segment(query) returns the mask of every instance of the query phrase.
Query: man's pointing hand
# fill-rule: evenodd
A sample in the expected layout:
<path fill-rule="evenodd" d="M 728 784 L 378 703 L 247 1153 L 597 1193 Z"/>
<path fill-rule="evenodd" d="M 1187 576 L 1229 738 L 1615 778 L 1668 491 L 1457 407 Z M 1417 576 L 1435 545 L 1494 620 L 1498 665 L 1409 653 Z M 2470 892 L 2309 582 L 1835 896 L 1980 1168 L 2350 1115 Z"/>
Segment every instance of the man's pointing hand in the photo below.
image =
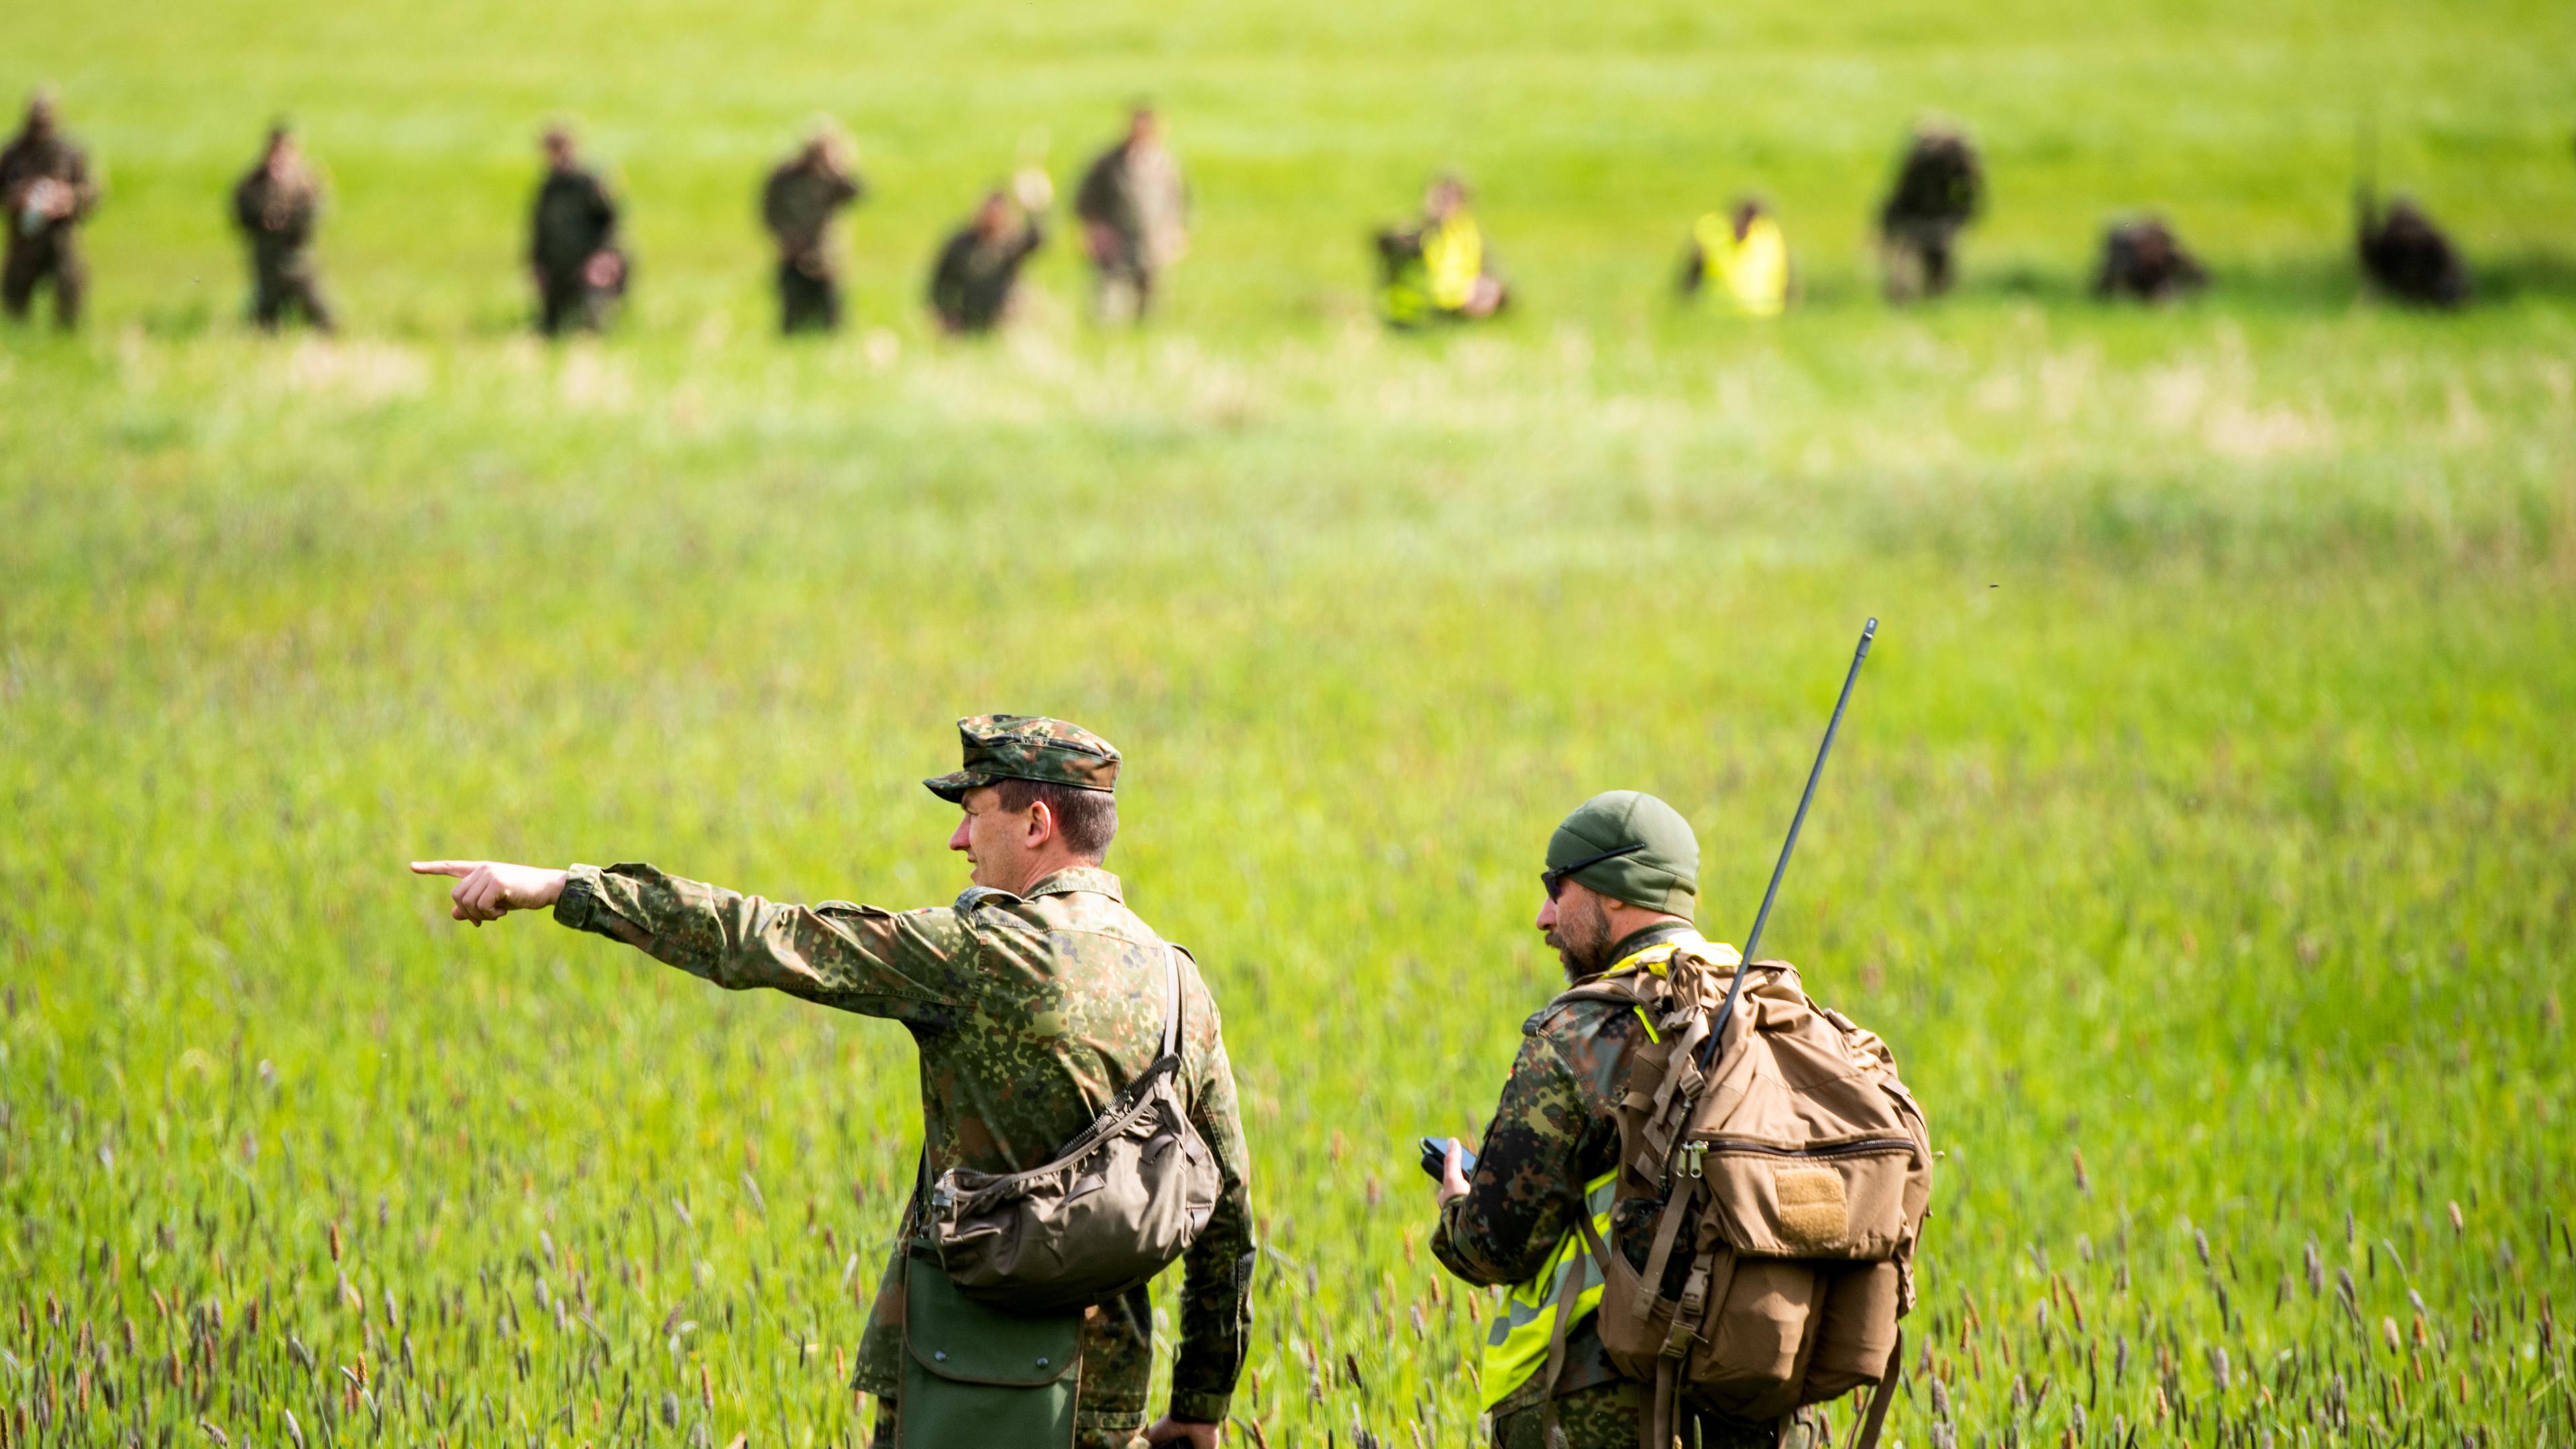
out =
<path fill-rule="evenodd" d="M 458 882 L 451 892 L 451 917 L 479 925 L 486 920 L 497 920 L 510 911 L 551 907 L 562 893 L 568 874 L 562 870 L 490 861 L 443 860 L 411 862 L 410 868 L 415 874 L 456 876 Z"/>

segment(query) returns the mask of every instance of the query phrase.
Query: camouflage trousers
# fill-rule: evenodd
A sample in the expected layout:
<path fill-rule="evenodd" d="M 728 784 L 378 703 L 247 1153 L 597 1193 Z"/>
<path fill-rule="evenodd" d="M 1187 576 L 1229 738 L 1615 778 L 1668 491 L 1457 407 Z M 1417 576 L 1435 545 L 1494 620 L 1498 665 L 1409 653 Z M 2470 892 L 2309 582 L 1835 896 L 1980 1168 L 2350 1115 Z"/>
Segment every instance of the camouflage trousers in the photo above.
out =
<path fill-rule="evenodd" d="M 280 257 L 254 257 L 251 320 L 262 329 L 275 330 L 293 313 L 300 314 L 304 320 L 325 333 L 334 330 L 334 320 L 311 259 L 300 252 Z"/>
<path fill-rule="evenodd" d="M 1640 1386 L 1630 1380 L 1595 1385 L 1560 1396 L 1554 1401 L 1564 1449 L 1637 1449 L 1640 1441 Z M 1704 1416 L 1684 1424 L 1679 1440 L 1685 1449 L 1773 1449 L 1780 1442 L 1777 1426 L 1747 1426 Z M 1544 1404 L 1536 1403 L 1495 1417 L 1492 1426 L 1491 1449 L 1552 1449 L 1545 1436 Z"/>
<path fill-rule="evenodd" d="M 30 238 L 12 233 L 6 247 L 5 263 L 0 263 L 0 311 L 13 321 L 26 319 L 40 283 L 52 285 L 55 322 L 65 330 L 77 326 L 88 276 L 76 242 L 70 235 L 49 233 Z"/>

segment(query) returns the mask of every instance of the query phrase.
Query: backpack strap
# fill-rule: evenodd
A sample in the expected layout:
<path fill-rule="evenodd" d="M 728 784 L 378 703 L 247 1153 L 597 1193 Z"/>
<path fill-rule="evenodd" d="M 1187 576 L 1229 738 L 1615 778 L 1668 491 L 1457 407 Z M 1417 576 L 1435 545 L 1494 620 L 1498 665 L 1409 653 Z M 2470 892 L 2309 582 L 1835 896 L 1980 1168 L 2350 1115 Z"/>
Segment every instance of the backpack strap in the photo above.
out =
<path fill-rule="evenodd" d="M 1891 1348 L 1886 1367 L 1877 1385 L 1873 1388 L 1866 1411 L 1856 1424 L 1851 1449 L 1876 1449 L 1897 1384 L 1903 1373 L 1903 1334 L 1900 1326 Z"/>

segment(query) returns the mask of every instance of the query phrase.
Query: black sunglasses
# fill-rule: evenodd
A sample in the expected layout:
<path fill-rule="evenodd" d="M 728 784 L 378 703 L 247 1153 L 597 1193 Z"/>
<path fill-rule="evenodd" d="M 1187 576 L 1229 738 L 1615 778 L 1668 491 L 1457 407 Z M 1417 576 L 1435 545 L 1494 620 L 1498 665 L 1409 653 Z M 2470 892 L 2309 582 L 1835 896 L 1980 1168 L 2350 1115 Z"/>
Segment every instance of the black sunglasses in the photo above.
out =
<path fill-rule="evenodd" d="M 1541 874 L 1542 883 L 1550 900 L 1558 900 L 1564 881 L 1581 871 L 1604 861 L 1640 852 L 1647 848 L 1645 843 L 1638 842 L 1611 849 L 1561 868 L 1543 870 Z"/>

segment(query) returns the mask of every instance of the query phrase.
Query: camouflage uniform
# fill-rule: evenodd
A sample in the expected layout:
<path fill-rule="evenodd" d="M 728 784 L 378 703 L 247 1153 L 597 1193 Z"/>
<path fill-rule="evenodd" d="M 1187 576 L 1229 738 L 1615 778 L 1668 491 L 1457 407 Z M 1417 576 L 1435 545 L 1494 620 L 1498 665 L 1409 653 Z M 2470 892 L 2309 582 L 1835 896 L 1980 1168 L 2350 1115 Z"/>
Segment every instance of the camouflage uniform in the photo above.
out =
<path fill-rule="evenodd" d="M 1011 298 L 1021 266 L 1046 240 L 1041 219 L 1031 216 L 1000 236 L 987 239 L 972 223 L 961 228 L 948 239 L 937 259 L 927 298 L 944 326 L 953 333 L 989 331 L 1000 319 Z"/>
<path fill-rule="evenodd" d="M 236 185 L 232 202 L 234 219 L 250 247 L 254 286 L 251 317 L 261 328 L 276 329 L 291 306 L 322 331 L 332 330 L 333 318 L 319 285 L 318 271 L 311 255 L 311 242 L 321 205 L 319 180 L 301 162 L 276 170 L 264 156 Z"/>
<path fill-rule="evenodd" d="M 1105 151 L 1086 172 L 1075 198 L 1076 216 L 1109 244 L 1094 253 L 1105 312 L 1109 296 L 1122 288 L 1133 293 L 1135 317 L 1142 318 L 1149 308 L 1156 274 L 1179 258 L 1185 247 L 1186 186 L 1175 157 L 1159 140 L 1129 138 Z"/>
<path fill-rule="evenodd" d="M 530 260 L 540 287 L 540 330 L 552 336 L 570 328 L 596 330 L 603 325 L 608 304 L 622 291 L 622 280 L 615 286 L 597 285 L 585 272 L 594 254 L 615 249 L 619 207 L 597 175 L 586 168 L 576 166 L 548 170 L 532 206 Z"/>
<path fill-rule="evenodd" d="M 614 938 L 727 989 L 769 987 L 827 1006 L 902 1022 L 917 1042 L 927 1178 L 956 1166 L 995 1174 L 1025 1170 L 1048 1160 L 1159 1054 L 1166 1002 L 1163 942 L 1124 904 L 1118 879 L 1101 868 L 1065 868 L 1033 884 L 1024 896 L 971 887 L 951 906 L 896 912 L 834 900 L 812 907 L 777 904 L 632 864 L 574 868 L 554 911 L 559 923 Z M 1186 1036 L 1179 1080 L 1196 1128 L 1217 1157 L 1224 1188 L 1212 1220 L 1187 1253 L 1170 1415 L 1181 1420 L 1222 1423 L 1247 1349 L 1254 1247 L 1245 1146 L 1216 1006 L 1192 962 L 1184 971 Z M 1084 1324 L 1078 1443 L 1122 1449 L 1142 1426 L 1153 1362 L 1151 1293 L 1142 1287 L 1091 1310 Z M 969 768 L 925 783 L 949 799 L 975 786 L 1045 768 L 1062 784 L 1071 771 L 1114 780 L 1118 757 L 1094 736 L 1055 722 L 989 715 L 963 721 Z M 898 1242 L 865 1330 L 853 1387 L 887 1398 L 900 1388 L 903 1313 Z"/>
<path fill-rule="evenodd" d="M 1952 251 L 1956 234 L 1980 212 L 1984 198 L 1982 167 L 1977 152 L 1965 136 L 1942 128 L 1917 132 L 1902 162 L 1894 187 L 1881 208 L 1879 223 L 1882 237 L 1906 271 L 1890 270 L 1890 292 L 1900 296 L 1942 294 L 1950 288 L 1953 276 Z"/>
<path fill-rule="evenodd" d="M 833 216 L 865 196 L 865 181 L 808 149 L 773 169 L 762 190 L 762 221 L 777 242 L 780 256 L 777 273 L 783 332 L 832 331 L 840 325 L 841 299 L 839 283 L 828 243 Z"/>
<path fill-rule="evenodd" d="M 2404 303 L 2451 308 L 2468 302 L 2473 287 L 2466 266 L 2450 238 L 2414 202 L 2400 197 L 2383 212 L 2366 192 L 2358 198 L 2357 252 L 2366 276 L 2379 290 Z"/>
<path fill-rule="evenodd" d="M 28 123 L 0 153 L 0 204 L 8 234 L 4 261 L 0 261 L 0 308 L 12 321 L 26 318 L 38 285 L 52 283 L 56 323 L 67 330 L 77 324 L 88 277 L 78 246 L 78 227 L 96 205 L 101 189 L 89 169 L 84 151 L 68 136 L 51 125 L 49 110 L 42 124 L 32 107 Z M 67 215 L 43 218 L 30 214 L 30 196 L 41 182 L 64 186 L 71 191 L 72 206 Z"/>
<path fill-rule="evenodd" d="M 1645 1030 L 1634 1010 L 1606 1000 L 1557 1001 L 1526 1020 L 1522 1045 L 1480 1147 L 1468 1194 L 1444 1205 L 1430 1246 L 1443 1265 L 1468 1283 L 1517 1284 L 1537 1274 L 1576 1223 L 1583 1185 L 1615 1169 L 1619 1142 L 1614 1114 L 1627 1049 Z M 1564 1365 L 1554 1388 L 1558 1417 L 1571 1449 L 1634 1449 L 1639 1439 L 1637 1384 L 1621 1378 L 1600 1342 L 1593 1314 L 1587 1313 L 1568 1331 Z M 1493 1442 L 1497 1449 L 1538 1446 L 1550 1385 L 1536 1372 L 1493 1405 Z M 1636 931 L 1612 947 L 1608 959 L 1619 963 L 1641 951 L 1700 938 L 1689 926 L 1673 921 Z M 1638 1198 L 1618 1203 L 1611 1241 L 1643 1250 L 1656 1205 Z M 1704 1419 L 1699 1442 L 1706 1446 L 1772 1446 L 1777 1431 Z"/>
<path fill-rule="evenodd" d="M 2116 225 L 2107 232 L 2094 284 L 2095 297 L 2129 296 L 2148 301 L 2165 301 L 2207 285 L 2208 274 L 2166 222 L 2151 217 Z"/>

